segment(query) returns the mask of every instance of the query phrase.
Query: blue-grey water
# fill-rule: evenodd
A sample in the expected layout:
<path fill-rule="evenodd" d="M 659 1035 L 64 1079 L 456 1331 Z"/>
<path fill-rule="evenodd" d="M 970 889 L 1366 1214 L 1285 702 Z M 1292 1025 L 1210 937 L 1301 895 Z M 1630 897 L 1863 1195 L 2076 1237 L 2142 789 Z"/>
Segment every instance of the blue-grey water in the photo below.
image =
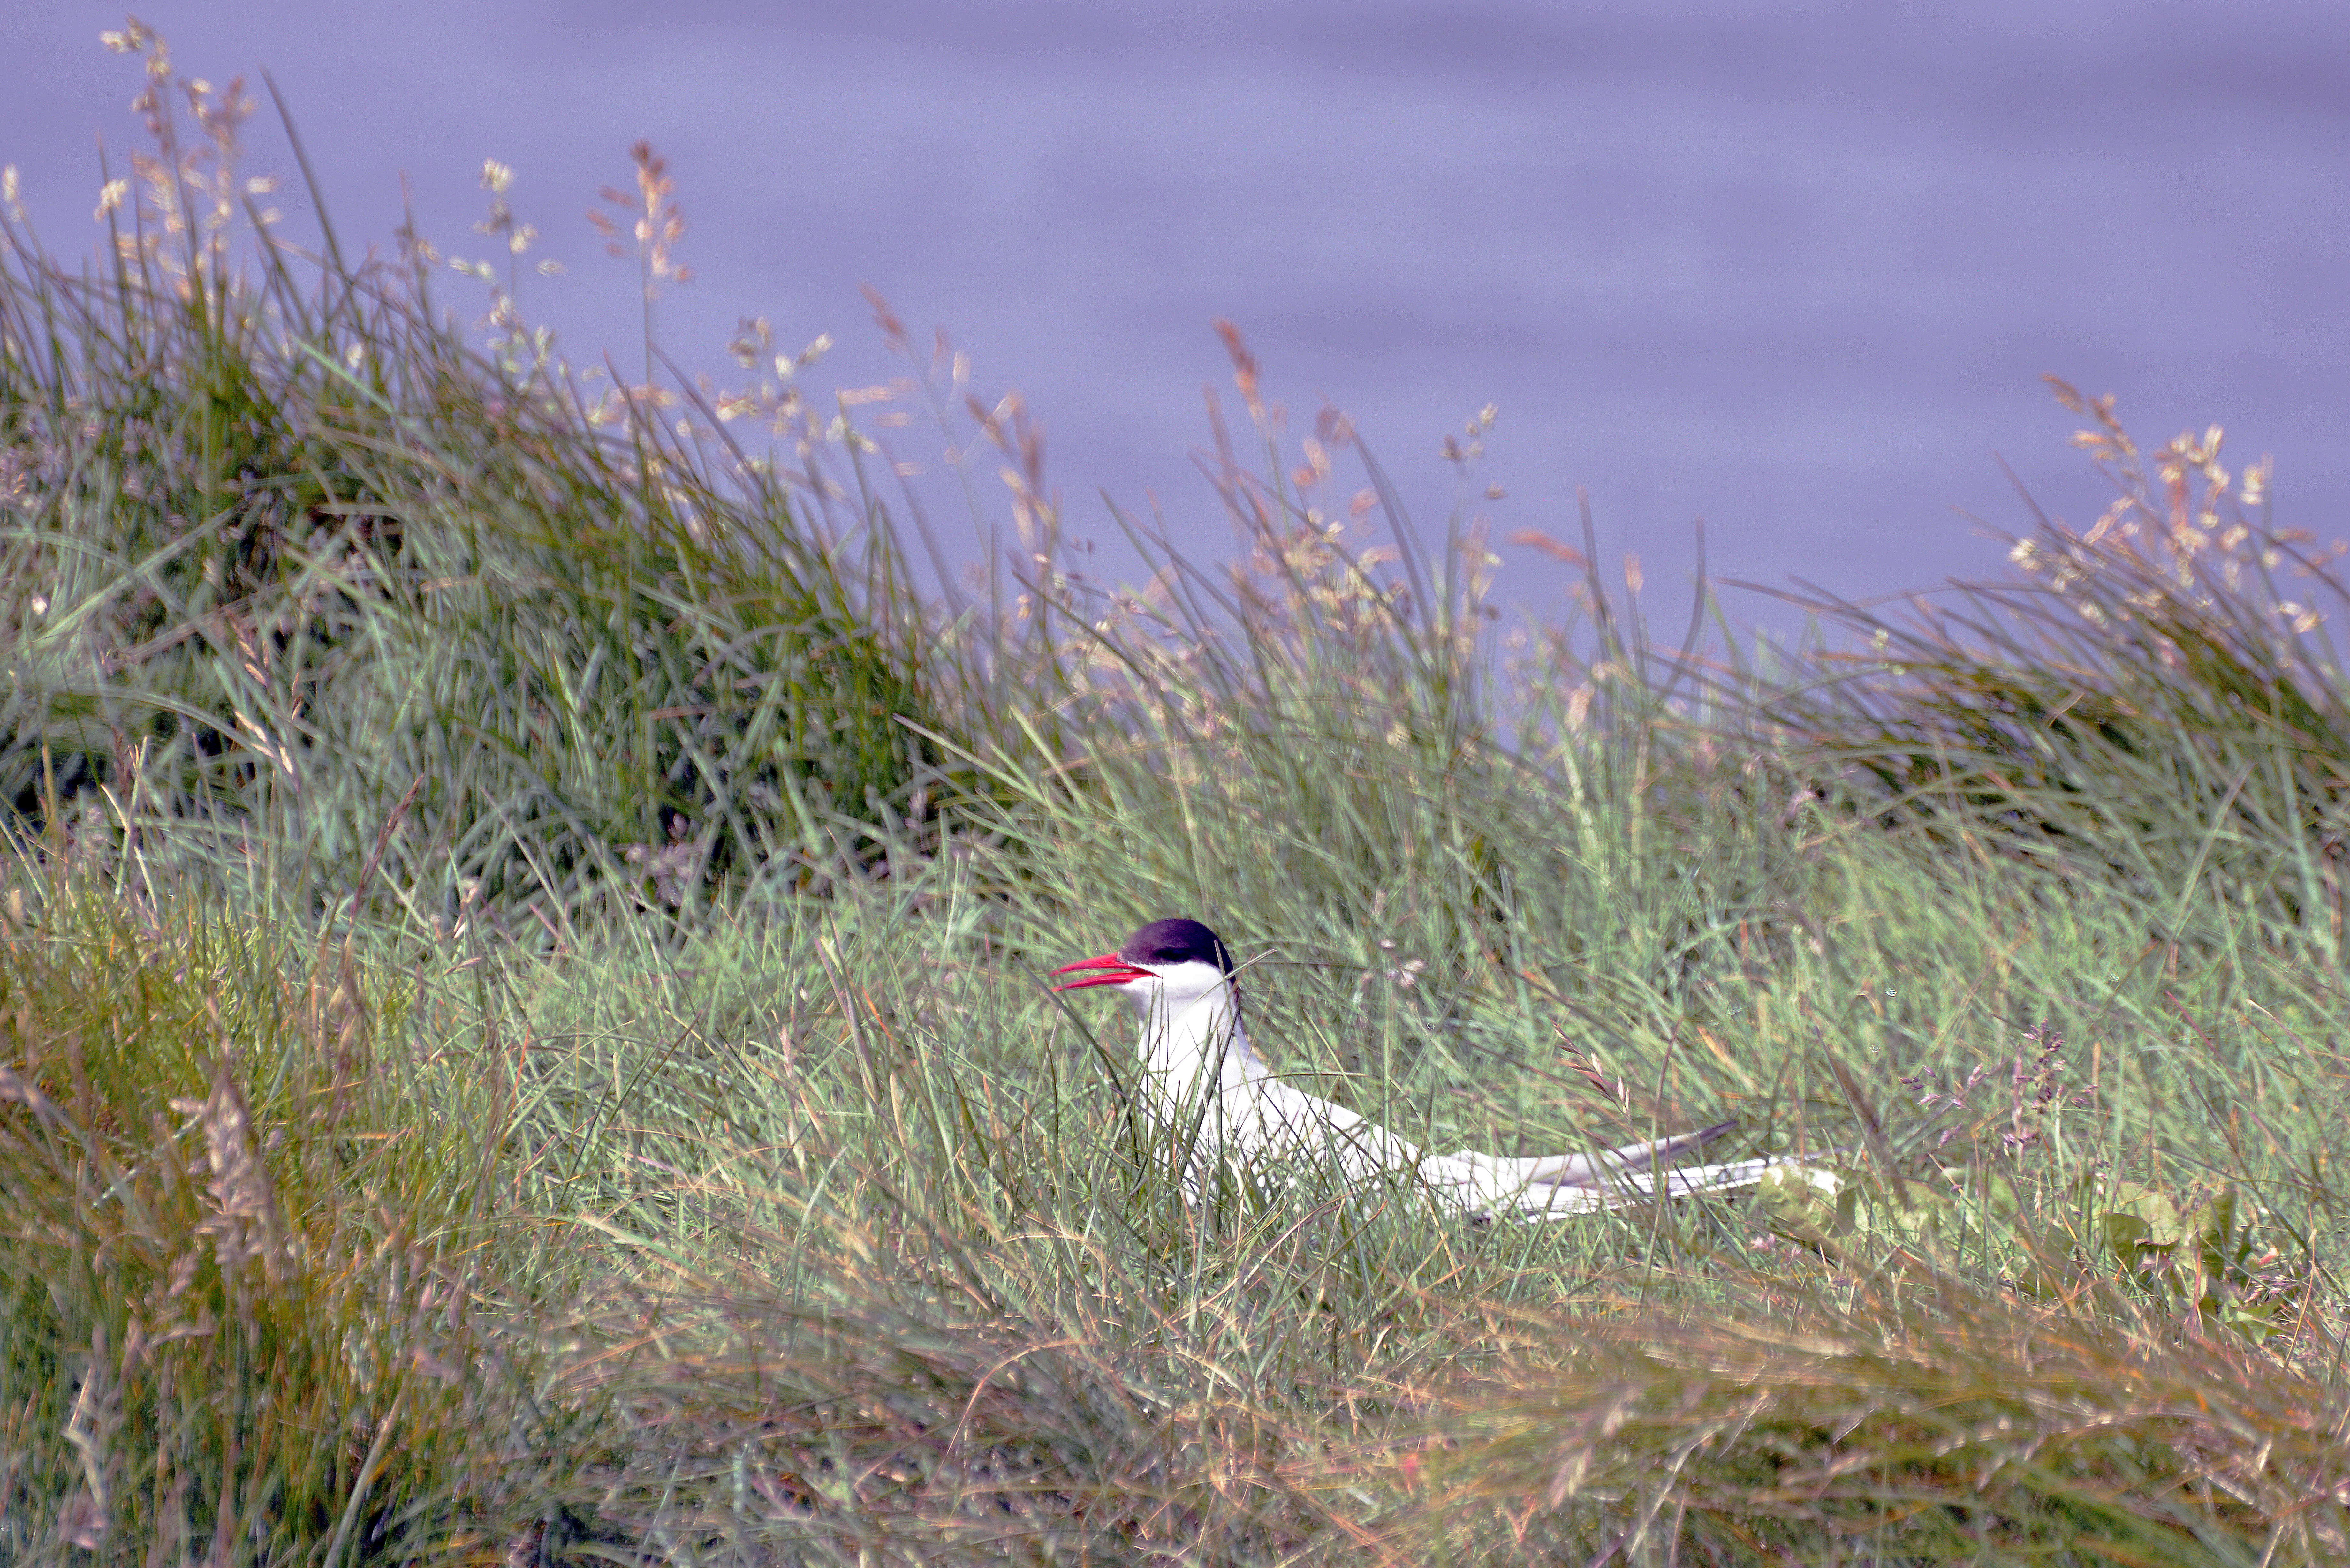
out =
<path fill-rule="evenodd" d="M 477 254 L 483 159 L 514 167 L 515 204 L 567 273 L 528 281 L 523 303 L 584 359 L 638 338 L 633 272 L 606 258 L 581 215 L 600 185 L 626 182 L 629 142 L 650 137 L 678 177 L 696 279 L 660 302 L 660 336 L 687 366 L 720 372 L 737 317 L 765 315 L 791 347 L 828 330 L 841 345 L 815 378 L 854 387 L 891 376 L 858 291 L 874 286 L 921 332 L 949 327 L 986 389 L 1019 387 L 1042 421 L 1074 531 L 1113 535 L 1097 493 L 1163 514 L 1179 544 L 1212 556 L 1230 537 L 1195 468 L 1202 383 L 1231 386 L 1214 318 L 1238 322 L 1300 426 L 1326 398 L 1348 410 L 1421 512 L 1440 519 L 1453 490 L 1437 445 L 1482 404 L 1499 405 L 1485 474 L 1509 495 L 1481 506 L 1498 526 L 1573 535 L 1576 487 L 1588 489 L 1608 551 L 1642 554 L 1652 600 L 1687 571 L 1692 520 L 1705 518 L 1717 574 L 1874 593 L 2000 568 L 1981 528 L 2026 524 L 2000 460 L 2051 510 L 2085 522 L 2106 498 L 2038 378 L 2053 371 L 2104 393 L 2147 442 L 2219 421 L 2239 458 L 2275 454 L 2278 519 L 2329 535 L 2350 530 L 2350 5 L 2102 0 L 1920 8 L 1867 0 L 1616 4 L 1289 0 L 1178 5 L 929 0 L 744 5 L 413 0 L 393 5 L 165 0 L 141 7 L 187 72 L 220 80 L 265 65 L 285 89 L 347 238 L 387 237 L 407 194 L 443 250 Z M 53 249 L 87 244 L 100 135 L 117 158 L 135 144 L 136 67 L 96 44 L 120 14 L 77 0 L 43 0 L 0 19 L 0 147 Z M 1511 597 L 1539 601 L 1564 569 L 1513 550 Z M 274 130 L 256 121 L 252 168 L 291 170 Z"/>

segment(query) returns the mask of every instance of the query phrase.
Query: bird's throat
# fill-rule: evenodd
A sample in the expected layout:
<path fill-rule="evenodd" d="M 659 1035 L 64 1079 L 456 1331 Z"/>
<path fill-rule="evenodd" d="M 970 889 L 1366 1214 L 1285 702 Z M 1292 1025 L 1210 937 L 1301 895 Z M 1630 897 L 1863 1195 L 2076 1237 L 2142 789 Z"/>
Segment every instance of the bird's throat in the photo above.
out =
<path fill-rule="evenodd" d="M 1144 1023 L 1139 1047 L 1149 1086 L 1158 1095 L 1179 1103 L 1248 1081 L 1262 1073 L 1229 992 L 1212 992 L 1184 1004 L 1170 1006 L 1164 997 L 1155 1000 Z"/>

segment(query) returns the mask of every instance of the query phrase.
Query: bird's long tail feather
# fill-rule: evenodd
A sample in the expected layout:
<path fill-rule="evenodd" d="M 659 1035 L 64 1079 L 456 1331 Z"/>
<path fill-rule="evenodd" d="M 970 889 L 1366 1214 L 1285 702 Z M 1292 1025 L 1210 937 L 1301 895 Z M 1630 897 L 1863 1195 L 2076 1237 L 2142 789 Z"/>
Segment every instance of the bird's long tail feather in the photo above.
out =
<path fill-rule="evenodd" d="M 1510 1172 L 1531 1183 L 1582 1188 L 1612 1184 L 1627 1172 L 1641 1170 L 1705 1146 L 1734 1129 L 1736 1123 L 1726 1121 L 1706 1128 L 1599 1152 L 1587 1152 L 1531 1159 L 1496 1161 L 1497 1167 L 1516 1168 Z"/>

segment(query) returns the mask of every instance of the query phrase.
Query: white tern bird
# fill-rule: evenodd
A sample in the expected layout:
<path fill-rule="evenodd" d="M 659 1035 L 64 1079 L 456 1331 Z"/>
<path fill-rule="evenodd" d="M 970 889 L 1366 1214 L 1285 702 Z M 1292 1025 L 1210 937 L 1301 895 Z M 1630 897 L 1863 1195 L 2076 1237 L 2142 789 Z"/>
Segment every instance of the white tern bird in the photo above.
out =
<path fill-rule="evenodd" d="M 1352 1111 L 1305 1093 L 1277 1077 L 1253 1051 L 1243 1027 L 1231 950 L 1207 926 L 1189 919 L 1166 919 L 1143 926 L 1116 952 L 1066 965 L 1054 972 L 1070 977 L 1055 990 L 1117 986 L 1140 1017 L 1139 1100 L 1151 1127 L 1192 1140 L 1182 1185 L 1195 1202 L 1217 1168 L 1252 1171 L 1270 1163 L 1324 1164 L 1357 1184 L 1396 1174 L 1417 1179 L 1447 1206 L 1476 1219 L 1557 1217 L 1589 1212 L 1639 1199 L 1731 1190 L 1754 1185 L 1773 1168 L 1787 1168 L 1815 1187 L 1835 1182 L 1829 1173 L 1768 1158 L 1666 1169 L 1671 1161 L 1732 1129 L 1732 1122 L 1606 1151 L 1528 1158 L 1498 1157 L 1467 1149 L 1448 1155 L 1430 1154 Z"/>

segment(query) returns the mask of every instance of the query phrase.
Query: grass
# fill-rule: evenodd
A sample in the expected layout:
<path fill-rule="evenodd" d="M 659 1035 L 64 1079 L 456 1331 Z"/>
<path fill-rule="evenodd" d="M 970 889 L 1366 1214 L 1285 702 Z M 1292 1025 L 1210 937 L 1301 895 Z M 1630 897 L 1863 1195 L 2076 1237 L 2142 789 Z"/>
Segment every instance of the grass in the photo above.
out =
<path fill-rule="evenodd" d="M 0 1554 L 17 1562 L 1690 1562 L 2318 1563 L 2344 1555 L 2340 671 L 2318 618 L 2339 608 L 2328 558 L 2278 532 L 2207 436 L 2140 458 L 2106 406 L 2075 399 L 2122 502 L 2095 529 L 2034 533 L 2013 577 L 1899 622 L 1824 603 L 1852 638 L 1747 655 L 1702 612 L 1671 642 L 1595 572 L 1556 620 L 1508 628 L 1491 610 L 1496 549 L 1469 510 L 1424 541 L 1336 414 L 1294 443 L 1232 332 L 1243 434 L 1216 420 L 1209 468 L 1248 548 L 1229 568 L 1187 563 L 1124 518 L 1154 570 L 1137 590 L 1085 576 L 1016 401 L 975 406 L 951 355 L 926 368 L 953 441 L 1002 448 L 1021 552 L 975 586 L 908 568 L 928 524 L 879 488 L 890 454 L 775 379 L 735 392 L 588 382 L 525 326 L 496 272 L 486 352 L 432 302 L 420 238 L 390 266 L 297 255 L 233 197 L 236 95 L 182 87 L 148 37 L 160 145 L 102 266 L 68 272 L 15 228 L 0 287 L 0 495 L 5 507 L 11 858 L 0 909 Z M 1291 1073 L 1436 1147 L 1560 1147 L 1736 1116 L 1745 1145 L 1835 1165 L 1846 1185 L 1487 1230 L 1443 1220 L 1411 1189 L 1283 1186 L 1192 1209 L 1120 1099 L 1123 1025 L 1045 992 L 1040 972 L 1176 910 L 1210 920 L 1243 952 L 1255 1034 Z M 642 149 L 643 278 L 676 281 L 674 192 Z M 187 149 L 161 106 L 175 93 L 205 135 Z"/>
<path fill-rule="evenodd" d="M 164 108 L 185 86 L 167 75 L 156 84 L 158 146 L 99 265 L 71 274 L 15 227 L 0 257 L 0 400 L 11 506 L 0 571 L 36 588 L 8 605 L 11 684 L 0 738 L 0 790 L 29 823 L 56 803 L 107 803 L 117 832 L 152 836 L 170 868 L 306 918 L 338 899 L 395 900 L 408 919 L 486 919 L 521 940 L 564 940 L 600 902 L 667 896 L 707 872 L 742 882 L 799 854 L 830 855 L 834 818 L 869 817 L 925 752 L 903 720 L 949 728 L 920 698 L 926 646 L 890 541 L 844 542 L 810 524 L 778 477 L 681 437 L 663 411 L 677 397 L 636 387 L 598 401 L 496 302 L 486 355 L 432 300 L 421 241 L 398 264 L 309 263 L 276 241 L 234 169 L 240 88 L 186 94 L 211 140 L 185 150 Z M 616 405 L 636 410 L 616 441 L 593 434 Z M 385 874 L 370 887 L 350 885 L 362 862 Z"/>

